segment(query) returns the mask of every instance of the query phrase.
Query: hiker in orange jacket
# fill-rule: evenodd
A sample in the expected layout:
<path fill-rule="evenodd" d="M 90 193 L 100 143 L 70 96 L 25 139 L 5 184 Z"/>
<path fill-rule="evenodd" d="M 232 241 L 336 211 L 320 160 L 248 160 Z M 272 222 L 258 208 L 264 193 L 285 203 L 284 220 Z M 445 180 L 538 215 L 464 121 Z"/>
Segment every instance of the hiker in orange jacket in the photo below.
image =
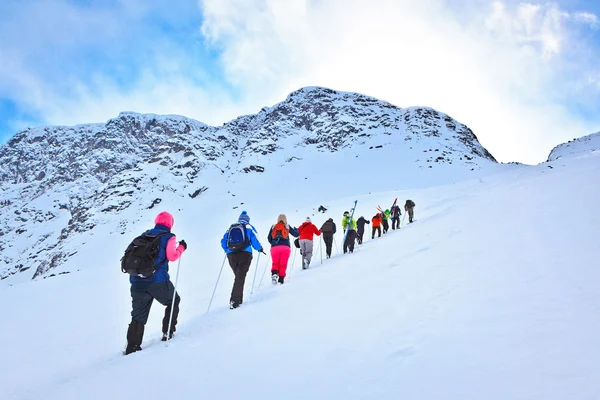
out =
<path fill-rule="evenodd" d="M 381 237 L 381 227 L 382 221 L 381 216 L 378 212 L 371 220 L 372 224 L 372 239 L 374 239 L 376 231 L 378 233 L 378 237 Z"/>

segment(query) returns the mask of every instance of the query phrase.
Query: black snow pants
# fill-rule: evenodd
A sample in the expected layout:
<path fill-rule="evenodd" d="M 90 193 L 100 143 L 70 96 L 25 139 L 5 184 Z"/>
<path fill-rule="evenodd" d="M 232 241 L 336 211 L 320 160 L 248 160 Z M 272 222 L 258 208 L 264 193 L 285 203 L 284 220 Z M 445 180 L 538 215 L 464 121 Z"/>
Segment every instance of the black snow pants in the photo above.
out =
<path fill-rule="evenodd" d="M 374 239 L 376 231 L 378 233 L 378 237 L 381 237 L 381 227 L 379 226 L 374 226 L 372 229 L 372 239 Z"/>
<path fill-rule="evenodd" d="M 326 248 L 326 253 L 327 257 L 331 257 L 333 241 L 333 235 L 329 236 L 330 235 L 323 234 L 323 238 Z"/>
<path fill-rule="evenodd" d="M 383 231 L 384 235 L 389 229 L 389 225 L 388 220 L 384 220 L 386 219 L 382 220 Z"/>
<path fill-rule="evenodd" d="M 364 233 L 364 229 L 360 230 L 360 228 L 357 232 L 357 240 L 358 244 L 362 244 L 363 240 Z"/>
<path fill-rule="evenodd" d="M 354 230 L 349 230 L 347 233 L 346 239 L 343 246 L 343 251 L 344 255 L 348 251 L 353 252 L 356 238 L 356 231 Z"/>
<path fill-rule="evenodd" d="M 398 230 L 400 227 L 400 218 L 398 217 L 393 217 L 392 220 L 392 229 L 395 230 L 397 226 Z"/>
<path fill-rule="evenodd" d="M 227 257 L 231 268 L 235 276 L 230 301 L 238 305 L 243 303 L 243 295 L 246 276 L 249 270 L 253 258 L 252 253 L 243 251 L 229 253 Z"/>
<path fill-rule="evenodd" d="M 132 324 L 130 324 L 130 329 L 132 338 L 136 345 L 140 345 L 142 341 L 144 326 L 147 322 L 153 300 L 157 300 L 162 305 L 166 306 L 164 316 L 162 323 L 162 332 L 167 334 L 173 296 L 175 295 L 175 299 L 170 333 L 175 332 L 179 310 L 180 296 L 175 292 L 175 288 L 170 280 L 165 282 L 137 283 L 132 284 L 130 289 L 132 300 Z M 130 332 L 128 332 L 128 342 L 130 338 Z"/>

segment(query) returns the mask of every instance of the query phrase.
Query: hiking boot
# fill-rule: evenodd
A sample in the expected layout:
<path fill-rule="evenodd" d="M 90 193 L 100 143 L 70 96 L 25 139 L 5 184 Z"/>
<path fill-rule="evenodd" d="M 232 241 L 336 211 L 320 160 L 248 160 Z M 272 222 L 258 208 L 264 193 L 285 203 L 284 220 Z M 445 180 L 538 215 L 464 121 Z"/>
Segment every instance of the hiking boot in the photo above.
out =
<path fill-rule="evenodd" d="M 161 340 L 162 341 L 164 342 L 173 338 L 173 334 L 175 333 L 171 332 L 170 333 L 168 337 L 167 339 L 167 333 L 163 333 Z"/>
<path fill-rule="evenodd" d="M 280 279 L 280 278 L 277 273 L 272 273 L 272 284 L 277 284 L 279 279 Z"/>
<path fill-rule="evenodd" d="M 124 354 L 126 355 L 139 351 L 143 350 L 142 349 L 139 345 L 130 345 L 128 344 L 127 346 Z"/>
<path fill-rule="evenodd" d="M 278 279 L 278 283 L 283 284 L 284 282 L 285 277 L 281 276 L 279 276 Z"/>
<path fill-rule="evenodd" d="M 144 324 L 140 323 L 136 321 L 132 321 L 129 325 L 127 333 L 127 346 L 125 351 L 125 355 L 131 354 L 131 353 L 142 350 L 141 345 L 143 339 L 144 329 Z"/>
<path fill-rule="evenodd" d="M 239 307 L 241 304 L 241 302 L 230 301 L 230 309 L 234 309 Z"/>
<path fill-rule="evenodd" d="M 307 259 L 303 259 L 303 264 L 302 269 L 304 270 L 308 268 L 309 266 L 309 261 Z"/>

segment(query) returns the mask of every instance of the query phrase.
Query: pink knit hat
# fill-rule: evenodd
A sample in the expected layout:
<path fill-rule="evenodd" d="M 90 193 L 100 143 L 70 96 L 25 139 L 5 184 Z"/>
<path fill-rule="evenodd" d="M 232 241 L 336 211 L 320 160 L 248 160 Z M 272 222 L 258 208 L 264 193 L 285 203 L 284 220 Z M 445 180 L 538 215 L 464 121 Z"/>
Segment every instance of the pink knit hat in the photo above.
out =
<path fill-rule="evenodd" d="M 169 230 L 172 229 L 172 228 L 174 224 L 174 220 L 173 216 L 169 213 L 165 211 L 163 211 L 156 216 L 155 220 L 155 224 L 160 225 L 166 226 Z"/>

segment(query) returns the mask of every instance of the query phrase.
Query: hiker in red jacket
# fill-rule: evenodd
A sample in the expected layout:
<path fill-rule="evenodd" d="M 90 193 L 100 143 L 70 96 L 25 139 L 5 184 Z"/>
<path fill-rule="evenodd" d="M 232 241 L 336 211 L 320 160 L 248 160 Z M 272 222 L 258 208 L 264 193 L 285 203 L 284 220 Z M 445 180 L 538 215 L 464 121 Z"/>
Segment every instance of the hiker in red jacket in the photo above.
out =
<path fill-rule="evenodd" d="M 300 252 L 302 256 L 302 269 L 307 269 L 311 261 L 313 252 L 313 239 L 314 235 L 320 236 L 321 232 L 311 221 L 310 217 L 307 217 L 305 222 L 299 226 L 298 230 L 299 234 Z"/>

